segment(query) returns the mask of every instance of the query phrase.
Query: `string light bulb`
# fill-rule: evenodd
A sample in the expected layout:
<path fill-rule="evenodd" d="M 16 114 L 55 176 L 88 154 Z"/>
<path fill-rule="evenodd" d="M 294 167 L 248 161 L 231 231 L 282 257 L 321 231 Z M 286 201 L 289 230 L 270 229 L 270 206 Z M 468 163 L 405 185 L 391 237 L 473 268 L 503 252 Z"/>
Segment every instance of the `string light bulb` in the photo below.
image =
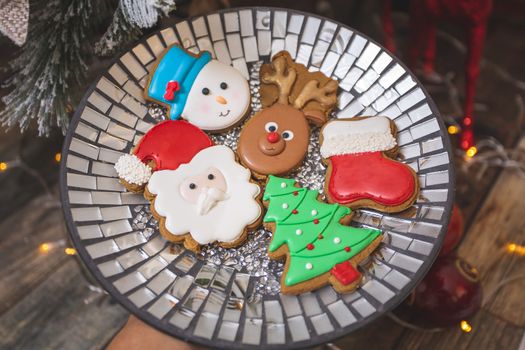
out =
<path fill-rule="evenodd" d="M 51 245 L 48 243 L 42 243 L 41 245 L 40 243 L 38 250 L 42 253 L 46 253 L 51 249 Z"/>
<path fill-rule="evenodd" d="M 57 163 L 59 163 L 61 160 L 61 153 L 56 153 L 54 158 Z"/>
<path fill-rule="evenodd" d="M 466 320 L 462 320 L 460 323 L 460 327 L 462 331 L 466 333 L 470 333 L 472 331 L 472 327 Z"/>
<path fill-rule="evenodd" d="M 506 249 L 507 253 L 521 256 L 525 256 L 525 246 L 514 243 L 509 243 L 506 245 Z"/>
<path fill-rule="evenodd" d="M 4 162 L 0 162 L 0 171 L 4 171 L 7 170 L 8 166 L 8 163 Z"/>
<path fill-rule="evenodd" d="M 68 247 L 64 249 L 65 254 L 68 255 L 76 255 L 76 249 L 71 247 Z"/>
<path fill-rule="evenodd" d="M 455 125 L 449 125 L 447 129 L 449 134 L 453 135 L 458 133 L 459 131 L 459 127 Z"/>
<path fill-rule="evenodd" d="M 466 156 L 469 158 L 470 158 L 474 157 L 477 153 L 478 151 L 476 147 L 474 146 L 472 146 L 468 148 L 466 152 Z"/>

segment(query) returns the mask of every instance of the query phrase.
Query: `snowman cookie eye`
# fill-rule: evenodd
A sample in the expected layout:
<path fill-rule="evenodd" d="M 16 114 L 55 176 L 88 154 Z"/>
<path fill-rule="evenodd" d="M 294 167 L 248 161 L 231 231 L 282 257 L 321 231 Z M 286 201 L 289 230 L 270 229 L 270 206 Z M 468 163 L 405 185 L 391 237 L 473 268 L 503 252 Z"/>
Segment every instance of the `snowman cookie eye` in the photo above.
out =
<path fill-rule="evenodd" d="M 285 130 L 282 134 L 282 138 L 286 141 L 289 141 L 293 139 L 294 135 L 294 133 L 293 132 L 289 130 Z"/>
<path fill-rule="evenodd" d="M 196 184 L 192 183 L 190 183 L 189 186 L 190 189 L 192 190 L 196 188 L 198 186 Z"/>
<path fill-rule="evenodd" d="M 202 89 L 202 93 L 203 95 L 207 95 L 211 92 L 210 91 L 209 89 L 205 87 L 205 88 Z"/>
<path fill-rule="evenodd" d="M 224 90 L 228 88 L 228 84 L 224 82 L 222 82 L 221 81 L 220 88 Z"/>
<path fill-rule="evenodd" d="M 278 130 L 278 124 L 274 122 L 269 122 L 265 124 L 265 130 L 268 132 L 274 132 Z"/>
<path fill-rule="evenodd" d="M 207 174 L 209 175 L 207 176 L 209 180 L 212 180 L 216 177 L 214 175 L 210 173 L 211 174 Z"/>

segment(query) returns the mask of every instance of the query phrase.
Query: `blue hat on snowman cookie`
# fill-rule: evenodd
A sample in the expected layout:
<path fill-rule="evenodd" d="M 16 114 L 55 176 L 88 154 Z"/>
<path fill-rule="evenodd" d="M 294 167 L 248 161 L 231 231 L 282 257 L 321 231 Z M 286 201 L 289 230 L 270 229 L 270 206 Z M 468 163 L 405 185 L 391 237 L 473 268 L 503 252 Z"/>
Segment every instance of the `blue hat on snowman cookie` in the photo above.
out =
<path fill-rule="evenodd" d="M 149 84 L 146 89 L 147 97 L 158 102 L 168 106 L 170 119 L 177 119 L 181 116 L 189 94 L 193 84 L 199 73 L 206 64 L 210 62 L 211 56 L 209 52 L 204 51 L 198 55 L 194 55 L 175 45 L 168 49 L 158 62 L 154 72 L 151 76 Z"/>

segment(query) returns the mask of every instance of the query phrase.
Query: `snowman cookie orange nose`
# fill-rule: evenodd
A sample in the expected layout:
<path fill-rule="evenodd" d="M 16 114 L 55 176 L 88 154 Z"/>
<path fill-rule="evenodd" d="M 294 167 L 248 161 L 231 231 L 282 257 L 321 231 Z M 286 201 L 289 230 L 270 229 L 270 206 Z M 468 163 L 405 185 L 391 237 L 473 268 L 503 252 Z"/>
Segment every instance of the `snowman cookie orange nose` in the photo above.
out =
<path fill-rule="evenodd" d="M 217 96 L 216 99 L 216 101 L 220 104 L 224 105 L 227 104 L 227 100 L 222 96 Z"/>
<path fill-rule="evenodd" d="M 273 143 L 277 143 L 280 139 L 280 135 L 276 132 L 271 132 L 267 134 L 267 138 L 268 142 Z"/>

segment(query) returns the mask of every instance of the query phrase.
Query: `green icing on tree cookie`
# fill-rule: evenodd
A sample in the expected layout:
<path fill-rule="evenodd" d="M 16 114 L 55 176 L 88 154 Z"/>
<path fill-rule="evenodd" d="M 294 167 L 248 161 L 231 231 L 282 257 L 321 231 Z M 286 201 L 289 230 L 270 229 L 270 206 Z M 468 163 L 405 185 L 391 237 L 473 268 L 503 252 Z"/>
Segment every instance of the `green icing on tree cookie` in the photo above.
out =
<path fill-rule="evenodd" d="M 367 228 L 356 228 L 343 225 L 339 222 L 352 211 L 348 208 L 337 204 L 329 204 L 318 201 L 318 191 L 295 187 L 295 180 L 270 176 L 262 199 L 270 203 L 263 222 L 275 224 L 272 240 L 269 247 L 269 252 L 274 252 L 284 244 L 286 244 L 290 253 L 288 270 L 285 277 L 285 284 L 289 286 L 309 280 L 330 271 L 335 265 L 348 260 L 368 247 L 375 239 L 381 235 L 381 231 Z"/>

